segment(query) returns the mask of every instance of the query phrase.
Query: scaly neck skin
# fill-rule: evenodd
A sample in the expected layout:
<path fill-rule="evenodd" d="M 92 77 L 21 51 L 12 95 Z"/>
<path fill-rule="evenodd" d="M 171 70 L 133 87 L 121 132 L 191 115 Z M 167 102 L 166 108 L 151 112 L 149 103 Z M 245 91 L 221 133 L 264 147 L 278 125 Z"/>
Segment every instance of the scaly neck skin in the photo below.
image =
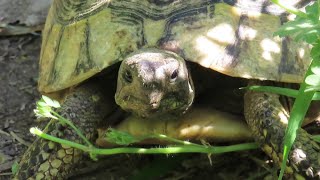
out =
<path fill-rule="evenodd" d="M 194 97 L 194 89 L 191 77 L 186 66 L 185 60 L 174 53 L 162 50 L 154 49 L 143 49 L 131 55 L 124 59 L 119 69 L 117 89 L 115 96 L 116 103 L 123 109 L 141 117 L 153 118 L 154 117 L 165 116 L 169 114 L 173 114 L 175 115 L 184 113 L 189 108 L 193 101 Z"/>

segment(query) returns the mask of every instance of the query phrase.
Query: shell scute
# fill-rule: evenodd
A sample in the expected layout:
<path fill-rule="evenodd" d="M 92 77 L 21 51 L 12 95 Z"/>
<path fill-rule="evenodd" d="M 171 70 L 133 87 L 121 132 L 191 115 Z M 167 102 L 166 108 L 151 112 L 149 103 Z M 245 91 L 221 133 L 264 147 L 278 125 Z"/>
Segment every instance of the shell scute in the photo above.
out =
<path fill-rule="evenodd" d="M 290 38 L 273 37 L 273 33 L 284 23 L 279 14 L 275 15 L 261 13 L 255 8 L 243 8 L 238 3 L 238 7 L 212 1 L 197 0 L 185 2 L 179 1 L 149 1 L 145 0 L 137 1 L 120 1 L 93 0 L 88 3 L 74 3 L 70 0 L 56 0 L 50 11 L 44 33 L 40 64 L 40 71 L 39 90 L 46 93 L 58 91 L 78 84 L 113 64 L 120 61 L 128 54 L 142 48 L 155 48 L 164 49 L 175 52 L 186 60 L 195 62 L 203 66 L 231 76 L 244 78 L 263 79 L 287 82 L 300 82 L 310 61 L 308 47 L 300 43 L 293 42 Z M 61 5 L 70 5 L 79 8 L 69 11 Z"/>
<path fill-rule="evenodd" d="M 142 37 L 138 32 L 139 27 L 116 22 L 112 22 L 112 15 L 110 9 L 105 9 L 87 18 L 65 25 L 57 23 L 53 24 L 51 32 L 48 32 L 46 41 L 50 42 L 43 45 L 42 52 L 43 55 L 40 62 L 40 74 L 39 87 L 40 91 L 47 93 L 64 89 L 82 82 L 107 67 L 121 60 L 121 58 L 128 53 L 138 49 Z"/>

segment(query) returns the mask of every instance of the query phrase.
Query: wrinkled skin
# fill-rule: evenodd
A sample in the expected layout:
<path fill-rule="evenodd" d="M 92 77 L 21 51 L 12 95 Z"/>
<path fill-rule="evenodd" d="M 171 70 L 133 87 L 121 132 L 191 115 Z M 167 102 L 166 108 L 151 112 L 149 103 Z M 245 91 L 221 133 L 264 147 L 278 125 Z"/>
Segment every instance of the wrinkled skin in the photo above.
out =
<path fill-rule="evenodd" d="M 192 104 L 195 94 L 193 84 L 184 60 L 174 53 L 167 51 L 152 49 L 143 49 L 132 54 L 122 61 L 118 76 L 117 90 L 115 96 L 116 103 L 123 109 L 141 117 L 149 117 L 153 116 L 158 117 L 165 114 L 171 114 L 180 115 L 185 112 Z"/>

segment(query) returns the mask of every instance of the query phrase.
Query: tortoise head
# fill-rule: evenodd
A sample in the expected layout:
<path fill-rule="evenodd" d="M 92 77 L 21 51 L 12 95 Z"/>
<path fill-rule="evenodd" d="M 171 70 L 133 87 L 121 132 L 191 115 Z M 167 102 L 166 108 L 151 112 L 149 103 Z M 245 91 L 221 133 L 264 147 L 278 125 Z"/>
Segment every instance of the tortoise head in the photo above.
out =
<path fill-rule="evenodd" d="M 143 49 L 127 56 L 123 61 L 120 67 L 118 76 L 117 89 L 115 96 L 116 103 L 123 109 L 139 116 L 144 117 L 151 117 L 166 114 L 180 114 L 186 111 L 192 103 L 194 98 L 194 89 L 191 77 L 186 66 L 184 59 L 174 53 L 167 51 L 155 49 Z"/>

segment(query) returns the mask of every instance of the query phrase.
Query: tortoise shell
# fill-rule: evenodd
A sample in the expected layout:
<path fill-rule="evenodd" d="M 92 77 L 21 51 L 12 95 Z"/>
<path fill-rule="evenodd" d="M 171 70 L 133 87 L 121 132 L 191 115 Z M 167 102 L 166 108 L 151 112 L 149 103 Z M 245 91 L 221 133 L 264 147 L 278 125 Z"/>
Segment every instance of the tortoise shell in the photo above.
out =
<path fill-rule="evenodd" d="M 261 0 L 246 0 L 219 2 L 215 0 L 195 0 L 191 1 L 171 0 L 91 0 L 55 0 L 49 12 L 44 31 L 40 63 L 39 90 L 44 93 L 55 92 L 78 84 L 103 70 L 111 65 L 121 61 L 128 54 L 139 49 L 150 47 L 168 50 L 176 53 L 186 60 L 197 63 L 204 67 L 232 76 L 237 77 L 288 82 L 300 82 L 310 62 L 309 53 L 306 46 L 294 42 L 289 38 L 273 37 L 273 34 L 286 19 L 284 13 L 278 8 Z M 291 4 L 297 1 L 290 1 Z"/>

